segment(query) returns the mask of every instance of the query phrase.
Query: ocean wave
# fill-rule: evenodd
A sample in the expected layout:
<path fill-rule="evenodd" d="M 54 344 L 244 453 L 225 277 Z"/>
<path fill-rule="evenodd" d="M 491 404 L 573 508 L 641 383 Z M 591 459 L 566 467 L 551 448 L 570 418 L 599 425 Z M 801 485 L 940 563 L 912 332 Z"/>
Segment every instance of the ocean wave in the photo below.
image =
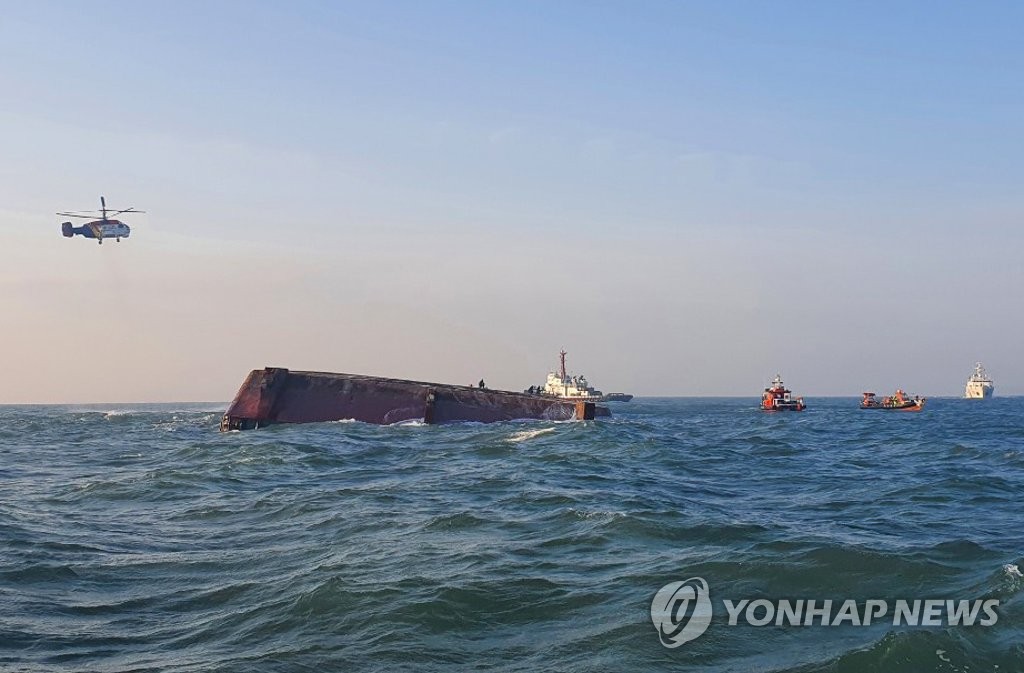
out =
<path fill-rule="evenodd" d="M 339 670 L 491 668 L 504 671 L 674 669 L 808 671 L 897 670 L 1023 671 L 1024 529 L 1016 515 L 1024 469 L 1013 419 L 1024 413 L 1024 400 L 1005 402 L 1014 414 L 992 423 L 985 406 L 972 407 L 970 419 L 936 405 L 916 419 L 872 417 L 846 409 L 847 400 L 815 401 L 813 412 L 800 417 L 765 416 L 748 400 L 634 400 L 609 421 L 387 426 L 351 422 L 267 427 L 258 431 L 218 433 L 218 411 L 107 405 L 93 409 L 0 409 L 0 535 L 5 540 L 0 589 L 6 608 L 0 666 L 16 670 Z M 675 651 L 662 647 L 648 616 L 652 597 L 666 583 L 695 576 L 706 578 L 714 598 L 998 598 L 1000 619 L 993 628 L 729 628 L 719 611 L 707 634 Z"/>
<path fill-rule="evenodd" d="M 1024 653 L 1018 644 L 986 645 L 983 640 L 953 633 L 918 630 L 890 632 L 870 646 L 845 653 L 826 663 L 803 666 L 786 670 L 796 673 L 810 673 L 842 671 L 935 671 L 941 673 L 970 673 L 974 671 L 1019 671 L 1024 663 Z"/>
<path fill-rule="evenodd" d="M 584 520 L 596 520 L 609 522 L 618 519 L 624 518 L 628 516 L 626 512 L 622 511 L 590 511 L 583 509 L 578 509 L 574 507 L 570 507 L 567 511 L 571 516 Z"/>
<path fill-rule="evenodd" d="M 555 432 L 557 428 L 548 427 L 515 432 L 505 440 L 510 443 L 517 443 L 526 441 Z"/>

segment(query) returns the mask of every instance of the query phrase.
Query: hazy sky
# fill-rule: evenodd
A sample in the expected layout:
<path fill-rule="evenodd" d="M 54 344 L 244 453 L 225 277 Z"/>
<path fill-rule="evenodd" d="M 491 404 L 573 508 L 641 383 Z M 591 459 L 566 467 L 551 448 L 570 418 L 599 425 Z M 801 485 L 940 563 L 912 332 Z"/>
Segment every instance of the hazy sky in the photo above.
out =
<path fill-rule="evenodd" d="M 0 2 L 0 402 L 227 401 L 250 369 L 269 366 L 361 373 L 517 389 L 541 382 L 565 347 L 571 369 L 601 388 L 645 395 L 757 395 L 777 371 L 799 395 L 855 395 L 866 389 L 958 396 L 977 359 L 985 362 L 1000 394 L 1024 394 L 1024 76 L 1024 4 L 1017 2 L 417 2 Z M 59 210 L 97 208 L 101 193 L 111 205 L 149 211 L 127 219 L 133 235 L 120 243 L 61 238 Z"/>

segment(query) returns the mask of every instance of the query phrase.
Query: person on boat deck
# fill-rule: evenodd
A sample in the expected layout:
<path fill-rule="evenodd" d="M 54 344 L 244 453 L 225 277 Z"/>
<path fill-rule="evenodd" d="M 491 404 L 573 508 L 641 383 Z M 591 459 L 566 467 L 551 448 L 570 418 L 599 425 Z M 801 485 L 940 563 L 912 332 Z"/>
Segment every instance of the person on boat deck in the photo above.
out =
<path fill-rule="evenodd" d="M 478 386 L 480 389 L 484 389 L 486 387 L 483 379 L 482 378 L 479 382 Z"/>

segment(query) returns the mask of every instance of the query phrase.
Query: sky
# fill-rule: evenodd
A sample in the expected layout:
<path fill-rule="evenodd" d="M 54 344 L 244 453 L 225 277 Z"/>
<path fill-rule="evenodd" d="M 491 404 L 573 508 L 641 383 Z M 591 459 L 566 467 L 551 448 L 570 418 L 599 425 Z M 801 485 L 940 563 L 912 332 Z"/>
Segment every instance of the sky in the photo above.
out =
<path fill-rule="evenodd" d="M 958 396 L 976 361 L 984 362 L 1000 395 L 1024 394 L 1024 226 L 1024 5 L 1016 2 L 447 2 L 0 2 L 0 364 L 0 403 L 229 401 L 249 370 L 266 366 L 368 374 L 519 390 L 542 382 L 564 347 L 570 369 L 603 390 L 648 395 L 757 396 L 777 372 L 800 395 L 858 395 L 863 389 Z M 147 211 L 127 218 L 132 237 L 119 243 L 62 238 L 58 211 L 98 208 L 101 194 L 111 206 Z"/>

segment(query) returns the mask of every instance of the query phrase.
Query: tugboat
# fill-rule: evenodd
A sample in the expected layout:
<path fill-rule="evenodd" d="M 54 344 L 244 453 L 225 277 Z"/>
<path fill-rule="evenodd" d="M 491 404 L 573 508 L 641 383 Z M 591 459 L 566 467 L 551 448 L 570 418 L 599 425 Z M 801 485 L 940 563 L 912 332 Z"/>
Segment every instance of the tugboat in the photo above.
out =
<path fill-rule="evenodd" d="M 965 398 L 972 399 L 986 399 L 992 397 L 994 390 L 994 386 L 993 382 L 987 375 L 981 363 L 979 361 L 976 365 L 975 371 L 966 383 L 965 392 Z"/>
<path fill-rule="evenodd" d="M 532 386 L 525 390 L 527 394 L 538 395 L 572 401 L 617 402 L 629 402 L 634 395 L 618 392 L 605 394 L 591 386 L 583 375 L 568 375 L 565 362 L 566 351 L 562 350 L 560 354 L 560 365 L 558 371 L 549 373 L 544 386 Z"/>
<path fill-rule="evenodd" d="M 803 411 L 806 407 L 802 397 L 792 398 L 790 390 L 786 389 L 780 375 L 777 374 L 772 383 L 771 387 L 764 389 L 761 402 L 761 409 L 769 411 L 781 411 L 785 410 L 796 411 Z"/>
<path fill-rule="evenodd" d="M 879 402 L 874 392 L 864 392 L 860 407 L 862 409 L 874 409 L 908 411 L 919 411 L 923 409 L 926 399 L 916 396 L 910 398 L 905 392 L 898 388 L 892 396 L 882 398 Z"/>

